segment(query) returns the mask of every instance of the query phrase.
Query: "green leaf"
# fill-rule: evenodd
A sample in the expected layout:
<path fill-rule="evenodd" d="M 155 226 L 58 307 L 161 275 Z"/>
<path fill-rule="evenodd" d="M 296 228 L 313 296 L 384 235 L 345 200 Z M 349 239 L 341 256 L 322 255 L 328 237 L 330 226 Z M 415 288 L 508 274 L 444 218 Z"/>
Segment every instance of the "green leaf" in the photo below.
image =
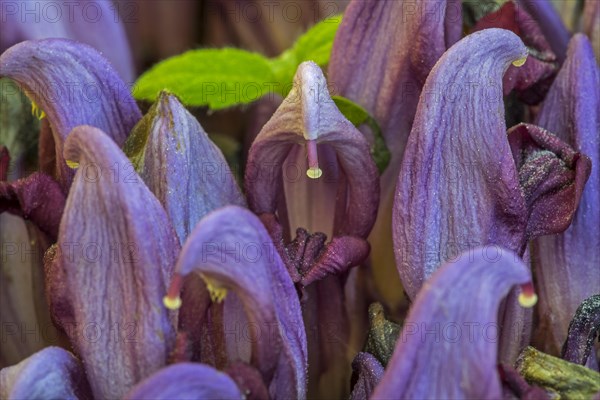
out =
<path fill-rule="evenodd" d="M 382 174 L 389 164 L 391 155 L 385 143 L 381 129 L 376 121 L 364 108 L 348 99 L 340 96 L 332 96 L 333 100 L 340 111 L 351 123 L 357 127 L 361 125 L 366 124 L 371 130 L 373 134 L 373 144 L 371 148 L 371 154 L 376 164 L 380 174 Z"/>
<path fill-rule="evenodd" d="M 222 109 L 239 104 L 247 104 L 257 100 L 265 94 L 271 92 L 276 81 L 268 59 L 259 54 L 232 48 L 224 49 L 209 49 L 193 50 L 166 60 L 156 65 L 140 77 L 134 88 L 134 95 L 137 99 L 154 101 L 162 90 L 168 90 L 178 96 L 184 104 L 192 106 L 202 106 L 207 105 L 214 110 Z"/>
<path fill-rule="evenodd" d="M 299 38 L 292 48 L 286 51 L 276 58 L 269 59 L 259 54 L 233 48 L 192 50 L 161 62 L 142 75 L 136 83 L 133 93 L 136 99 L 154 102 L 161 90 L 167 90 L 177 95 L 184 104 L 190 106 L 209 106 L 213 111 L 237 105 L 251 103 L 268 93 L 274 92 L 286 97 L 292 87 L 293 77 L 299 64 L 310 59 L 322 67 L 328 64 L 335 34 L 342 18 L 338 15 L 321 21 Z"/>

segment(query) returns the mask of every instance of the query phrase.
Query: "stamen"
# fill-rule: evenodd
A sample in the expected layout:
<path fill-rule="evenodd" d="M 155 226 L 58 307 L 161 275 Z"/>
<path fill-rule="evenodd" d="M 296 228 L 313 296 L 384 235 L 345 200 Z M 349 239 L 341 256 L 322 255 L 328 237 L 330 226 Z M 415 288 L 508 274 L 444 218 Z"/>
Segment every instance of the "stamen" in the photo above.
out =
<path fill-rule="evenodd" d="M 205 282 L 211 298 L 211 302 L 220 303 L 226 298 L 227 294 L 227 289 L 219 284 L 218 282 L 208 277 L 203 274 L 199 274 Z"/>
<path fill-rule="evenodd" d="M 31 105 L 32 109 L 31 111 L 33 116 L 34 116 L 40 120 L 44 118 L 46 115 L 44 111 L 40 109 L 34 101 L 31 101 Z"/>
<path fill-rule="evenodd" d="M 306 172 L 307 176 L 312 179 L 319 179 L 322 175 L 322 171 L 319 167 L 318 160 L 317 148 L 317 144 L 315 140 L 308 140 L 306 145 L 308 162 L 309 167 Z"/>
<path fill-rule="evenodd" d="M 521 306 L 527 308 L 531 308 L 536 304 L 538 299 L 537 295 L 534 290 L 533 283 L 529 281 L 528 283 L 521 285 L 521 292 L 519 295 L 518 300 Z"/>
<path fill-rule="evenodd" d="M 73 169 L 77 169 L 79 167 L 79 163 L 74 161 L 69 160 L 65 160 L 66 163 L 69 168 Z"/>
<path fill-rule="evenodd" d="M 512 64 L 516 67 L 521 67 L 526 62 L 527 58 L 527 56 L 526 56 L 512 62 Z"/>
<path fill-rule="evenodd" d="M 180 297 L 180 293 L 183 281 L 182 275 L 175 273 L 173 276 L 171 283 L 166 296 L 163 299 L 163 303 L 165 307 L 171 310 L 176 310 L 180 308 L 182 303 Z"/>

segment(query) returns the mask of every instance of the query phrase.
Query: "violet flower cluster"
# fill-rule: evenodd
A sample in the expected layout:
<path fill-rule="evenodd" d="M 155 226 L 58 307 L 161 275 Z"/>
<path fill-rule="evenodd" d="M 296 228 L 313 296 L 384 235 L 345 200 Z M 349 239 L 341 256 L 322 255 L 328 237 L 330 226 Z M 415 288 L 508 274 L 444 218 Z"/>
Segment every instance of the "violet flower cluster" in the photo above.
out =
<path fill-rule="evenodd" d="M 134 73 L 123 27 L 117 22 L 92 27 L 81 21 L 31 28 L 10 18 L 1 26 L 0 78 L 10 78 L 30 100 L 40 119 L 38 171 L 25 176 L 8 168 L 20 156 L 0 147 L 0 236 L 38 243 L 45 252 L 30 264 L 5 265 L 9 247 L 3 247 L 2 268 L 32 268 L 34 279 L 12 282 L 3 289 L 1 311 L 17 317 L 21 299 L 38 304 L 36 323 L 50 319 L 56 338 L 17 360 L 6 355 L 4 337 L 0 357 L 0 399 L 275 399 L 338 398 L 364 399 L 517 398 L 600 398 L 599 349 L 600 309 L 600 71 L 592 42 L 600 40 L 600 1 L 586 0 L 580 32 L 569 33 L 548 1 L 505 0 L 467 22 L 463 17 L 478 6 L 457 0 L 351 0 L 344 13 L 326 72 L 310 60 L 299 64 L 288 97 L 266 101 L 267 115 L 253 115 L 261 127 L 246 155 L 241 186 L 218 146 L 176 95 L 164 89 L 144 114 L 127 85 Z M 373 126 L 351 124 L 332 99 L 335 93 L 364 108 L 377 122 L 392 159 L 382 173 L 373 159 Z M 104 0 L 86 0 L 104 8 Z M 18 336 L 6 346 L 19 346 Z"/>

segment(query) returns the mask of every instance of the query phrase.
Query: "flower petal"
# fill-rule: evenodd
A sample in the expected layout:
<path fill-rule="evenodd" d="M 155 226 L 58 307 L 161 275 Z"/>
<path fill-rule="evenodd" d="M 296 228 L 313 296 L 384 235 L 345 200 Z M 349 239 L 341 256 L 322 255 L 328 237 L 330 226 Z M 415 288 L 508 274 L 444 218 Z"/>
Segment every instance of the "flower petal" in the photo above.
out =
<path fill-rule="evenodd" d="M 234 381 L 226 374 L 206 365 L 193 363 L 178 363 L 160 370 L 131 389 L 125 396 L 125 400 L 169 400 L 176 399 L 180 400 L 209 399 L 223 399 L 242 400 L 244 397 Z"/>
<path fill-rule="evenodd" d="M 350 398 L 352 400 L 368 400 L 384 374 L 384 369 L 377 359 L 373 355 L 363 352 L 359 352 L 352 363 L 353 371 L 353 380 L 355 380 Z"/>
<path fill-rule="evenodd" d="M 508 138 L 518 171 L 521 188 L 530 214 L 526 233 L 529 238 L 561 232 L 568 228 L 572 220 L 591 170 L 591 161 L 586 155 L 578 153 L 551 133 L 538 126 L 526 124 L 520 124 L 508 130 Z"/>
<path fill-rule="evenodd" d="M 49 399 L 82 399 L 91 398 L 89 388 L 84 371 L 80 362 L 70 353 L 60 347 L 47 347 L 14 366 L 0 370 L 0 397 L 4 399 L 38 399 L 42 400 Z"/>
<path fill-rule="evenodd" d="M 122 21 L 129 15 L 119 15 L 119 7 L 106 1 L 100 0 L 85 0 L 72 3 L 66 1 L 49 3 L 40 2 L 33 0 L 21 0 L 4 4 L 2 24 L 0 35 L 4 40 L 0 40 L 0 53 L 19 42 L 27 40 L 54 38 L 62 38 L 75 40 L 92 46 L 109 60 L 125 82 L 132 82 L 134 78 L 133 61 Z M 127 11 L 133 11 L 130 6 Z"/>
<path fill-rule="evenodd" d="M 381 192 L 378 217 L 371 233 L 373 251 L 370 256 L 376 285 L 388 302 L 393 302 L 395 307 L 399 306 L 402 291 L 398 290 L 399 280 L 393 266 L 392 215 L 395 187 L 405 148 L 414 119 L 421 90 L 430 71 L 443 53 L 461 37 L 462 31 L 461 2 L 455 0 L 427 1 L 381 0 L 356 0 L 349 3 L 335 38 L 328 70 L 328 79 L 335 92 L 361 105 L 375 118 L 382 130 L 385 142 L 391 153 L 391 161 L 381 177 Z"/>
<path fill-rule="evenodd" d="M 68 134 L 75 126 L 84 124 L 94 126 L 108 133 L 118 146 L 122 146 L 129 132 L 141 117 L 139 109 L 131 95 L 128 88 L 102 55 L 89 46 L 66 39 L 46 39 L 20 43 L 10 48 L 0 56 L 0 75 L 15 80 L 32 100 L 46 115 L 53 133 L 57 160 L 56 174 L 64 189 L 68 189 L 73 173 L 66 165 L 63 156 L 63 144 Z"/>
<path fill-rule="evenodd" d="M 536 124 L 554 133 L 562 140 L 591 159 L 592 169 L 570 227 L 562 234 L 537 238 L 531 258 L 540 267 L 535 270 L 540 297 L 540 322 L 539 333 L 541 349 L 557 356 L 566 337 L 569 324 L 577 308 L 585 298 L 600 292 L 600 281 L 598 277 L 600 262 L 600 234 L 597 229 L 600 218 L 600 127 L 600 72 L 588 39 L 583 34 L 576 34 L 570 42 L 566 60 L 540 110 Z"/>
<path fill-rule="evenodd" d="M 58 246 L 54 254 L 48 254 L 48 277 L 47 288 L 55 316 L 84 362 L 94 396 L 98 398 L 118 398 L 139 381 L 164 366 L 175 339 L 174 321 L 161 305 L 179 249 L 175 233 L 158 201 L 146 187 L 125 156 L 113 141 L 99 129 L 82 125 L 72 131 L 65 145 L 65 157 L 79 164 L 67 201 L 60 228 Z"/>
<path fill-rule="evenodd" d="M 585 365 L 592 352 L 596 338 L 600 337 L 600 294 L 596 294 L 583 301 L 576 311 L 573 319 L 570 324 L 567 339 L 564 344 L 562 350 L 562 358 L 570 362 Z"/>
<path fill-rule="evenodd" d="M 135 127 L 124 146 L 124 151 L 132 161 L 136 170 L 150 189 L 160 201 L 169 216 L 182 244 L 191 231 L 204 215 L 215 209 L 229 204 L 243 206 L 245 202 L 232 173 L 219 148 L 213 143 L 197 121 L 185 108 L 174 95 L 162 91 L 156 102 L 146 115 Z"/>
<path fill-rule="evenodd" d="M 234 206 L 228 206 L 209 214 L 198 224 L 184 245 L 176 266 L 177 280 L 192 272 L 199 273 L 207 283 L 209 290 L 224 295 L 231 290 L 243 305 L 249 326 L 255 327 L 251 342 L 252 346 L 251 364 L 259 370 L 273 398 L 304 398 L 306 394 L 306 374 L 307 362 L 306 339 L 299 301 L 293 284 L 273 244 L 260 220 L 247 210 Z M 172 287 L 178 288 L 175 280 Z M 225 298 L 225 309 L 229 299 Z"/>
<path fill-rule="evenodd" d="M 560 64 L 564 61 L 566 56 L 568 43 L 570 38 L 570 34 L 562 21 L 561 17 L 550 0 L 518 0 L 520 6 L 524 7 L 529 14 L 536 20 L 557 58 Z"/>
<path fill-rule="evenodd" d="M 406 398 L 473 398 L 484 399 L 500 398 L 502 394 L 501 386 L 497 370 L 497 347 L 498 309 L 501 301 L 513 286 L 529 284 L 531 280 L 529 271 L 516 254 L 501 248 L 487 246 L 473 249 L 461 254 L 457 259 L 441 267 L 426 283 L 414 302 L 398 339 L 394 353 L 379 384 L 371 399 Z"/>
<path fill-rule="evenodd" d="M 469 248 L 492 243 L 501 245 L 515 251 L 523 251 L 525 242 L 526 208 L 518 183 L 518 178 L 506 136 L 501 85 L 503 74 L 510 63 L 526 56 L 526 48 L 514 33 L 500 29 L 487 29 L 467 36 L 447 51 L 433 69 L 426 82 L 409 140 L 398 181 L 393 217 L 393 228 L 397 268 L 408 296 L 413 299 L 424 282 L 442 262 Z"/>
<path fill-rule="evenodd" d="M 65 204 L 65 196 L 59 184 L 50 177 L 40 172 L 36 172 L 26 178 L 11 182 L 0 181 L 0 213 L 7 211 L 14 214 L 30 220 L 44 232 L 48 235 L 51 240 L 55 241 L 58 235 L 59 224 Z"/>
<path fill-rule="evenodd" d="M 593 0 L 586 0 L 585 3 L 583 13 L 583 31 L 588 37 L 593 46 L 597 62 L 600 62 L 600 2 Z"/>

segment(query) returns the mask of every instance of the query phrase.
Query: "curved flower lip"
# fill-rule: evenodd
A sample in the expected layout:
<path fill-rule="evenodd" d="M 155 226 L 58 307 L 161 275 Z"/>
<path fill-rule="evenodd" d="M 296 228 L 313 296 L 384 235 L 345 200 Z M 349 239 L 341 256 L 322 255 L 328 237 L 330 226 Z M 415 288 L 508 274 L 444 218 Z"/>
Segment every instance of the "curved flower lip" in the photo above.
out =
<path fill-rule="evenodd" d="M 89 46 L 68 39 L 45 39 L 22 42 L 5 51 L 0 57 L 0 76 L 10 78 L 17 82 L 31 99 L 47 116 L 54 138 L 56 158 L 56 173 L 64 191 L 69 188 L 73 173 L 67 166 L 63 158 L 63 145 L 67 136 L 74 127 L 84 124 L 94 126 L 108 133 L 118 146 L 122 146 L 129 132 L 141 117 L 140 110 L 131 95 L 129 89 L 109 63 L 101 54 Z"/>
<path fill-rule="evenodd" d="M 180 242 L 184 243 L 186 238 L 202 217 L 212 210 L 229 204 L 245 206 L 245 200 L 226 161 L 218 147 L 211 141 L 196 119 L 188 112 L 175 95 L 162 91 L 156 102 L 133 130 L 125 143 L 124 152 L 132 161 L 136 170 L 149 188 L 159 200 L 167 212 L 178 235 Z"/>
<path fill-rule="evenodd" d="M 294 81 L 294 88 L 256 138 L 250 150 L 245 178 L 245 185 L 250 208 L 257 214 L 269 213 L 273 214 L 277 211 L 279 195 L 282 191 L 284 185 L 283 166 L 294 145 L 305 145 L 310 154 L 314 142 L 318 146 L 327 145 L 334 150 L 340 168 L 344 172 L 347 194 L 341 193 L 341 214 L 335 216 L 334 233 L 366 237 L 372 227 L 376 216 L 379 193 L 378 173 L 369 151 L 369 145 L 363 136 L 339 111 L 329 96 L 325 79 L 319 67 L 310 61 L 299 65 Z M 314 204 L 315 209 L 323 206 L 320 204 Z M 321 179 L 328 179 L 325 175 Z"/>
<path fill-rule="evenodd" d="M 178 363 L 160 370 L 137 385 L 123 398 L 127 400 L 142 400 L 146 399 L 161 400 L 184 399 L 222 399 L 239 400 L 244 398 L 235 382 L 226 374 L 204 364 L 192 363 Z"/>
<path fill-rule="evenodd" d="M 350 398 L 352 400 L 365 400 L 369 399 L 372 393 L 384 374 L 384 368 L 374 356 L 369 353 L 361 352 L 357 354 L 352 363 L 353 373 L 353 381 L 355 380 Z"/>
<path fill-rule="evenodd" d="M 134 78 L 133 59 L 129 48 L 125 31 L 122 22 L 126 16 L 118 17 L 119 8 L 109 2 L 101 0 L 85 0 L 72 3 L 65 1 L 59 1 L 51 3 L 43 3 L 33 0 L 21 0 L 2 4 L 2 25 L 0 29 L 0 54 L 11 46 L 23 41 L 51 38 L 62 38 L 76 40 L 91 46 L 103 54 L 113 65 L 125 82 L 132 82 Z"/>
<path fill-rule="evenodd" d="M 61 398 L 84 399 L 91 398 L 89 387 L 80 361 L 68 351 L 58 347 L 47 347 L 24 360 L 15 366 L 0 369 L 0 397 L 7 399 Z"/>
<path fill-rule="evenodd" d="M 517 254 L 497 246 L 485 246 L 469 250 L 443 266 L 427 281 L 415 300 L 404 324 L 393 355 L 379 384 L 371 399 L 408 398 L 502 398 L 502 391 L 497 369 L 498 336 L 498 309 L 501 301 L 515 284 L 524 288 L 531 284 L 530 272 Z"/>
<path fill-rule="evenodd" d="M 251 364 L 259 370 L 273 398 L 306 398 L 306 379 L 307 357 L 306 339 L 300 306 L 295 288 L 269 236 L 259 219 L 248 210 L 235 206 L 227 206 L 210 213 L 199 223 L 187 240 L 178 259 L 169 296 L 178 296 L 182 278 L 193 272 L 199 273 L 206 283 L 214 301 L 229 301 L 227 292 L 231 291 L 243 306 L 249 324 L 262 332 L 251 340 Z M 206 310 L 196 310 L 198 316 L 203 315 Z"/>
<path fill-rule="evenodd" d="M 83 360 L 94 396 L 98 398 L 118 398 L 139 381 L 164 366 L 175 339 L 175 318 L 161 306 L 179 249 L 179 244 L 164 209 L 131 168 L 129 161 L 111 138 L 95 127 L 79 126 L 70 133 L 65 144 L 65 158 L 79 165 L 70 190 L 60 226 L 58 242 L 54 253 L 47 253 L 46 270 L 50 307 L 55 319 L 68 336 L 77 353 Z M 80 330 L 89 325 L 93 326 L 92 333 L 83 334 Z M 110 331 L 115 334 L 96 334 Z"/>
<path fill-rule="evenodd" d="M 511 63 L 524 58 L 528 54 L 525 46 L 514 33 L 501 29 L 487 29 L 469 35 L 450 48 L 441 58 L 431 72 L 424 87 L 398 179 L 393 217 L 393 234 L 397 268 L 408 296 L 413 299 L 423 283 L 445 258 L 469 248 L 495 242 L 514 251 L 521 250 L 526 224 L 526 210 L 511 152 L 506 138 L 501 85 L 503 74 Z"/>

